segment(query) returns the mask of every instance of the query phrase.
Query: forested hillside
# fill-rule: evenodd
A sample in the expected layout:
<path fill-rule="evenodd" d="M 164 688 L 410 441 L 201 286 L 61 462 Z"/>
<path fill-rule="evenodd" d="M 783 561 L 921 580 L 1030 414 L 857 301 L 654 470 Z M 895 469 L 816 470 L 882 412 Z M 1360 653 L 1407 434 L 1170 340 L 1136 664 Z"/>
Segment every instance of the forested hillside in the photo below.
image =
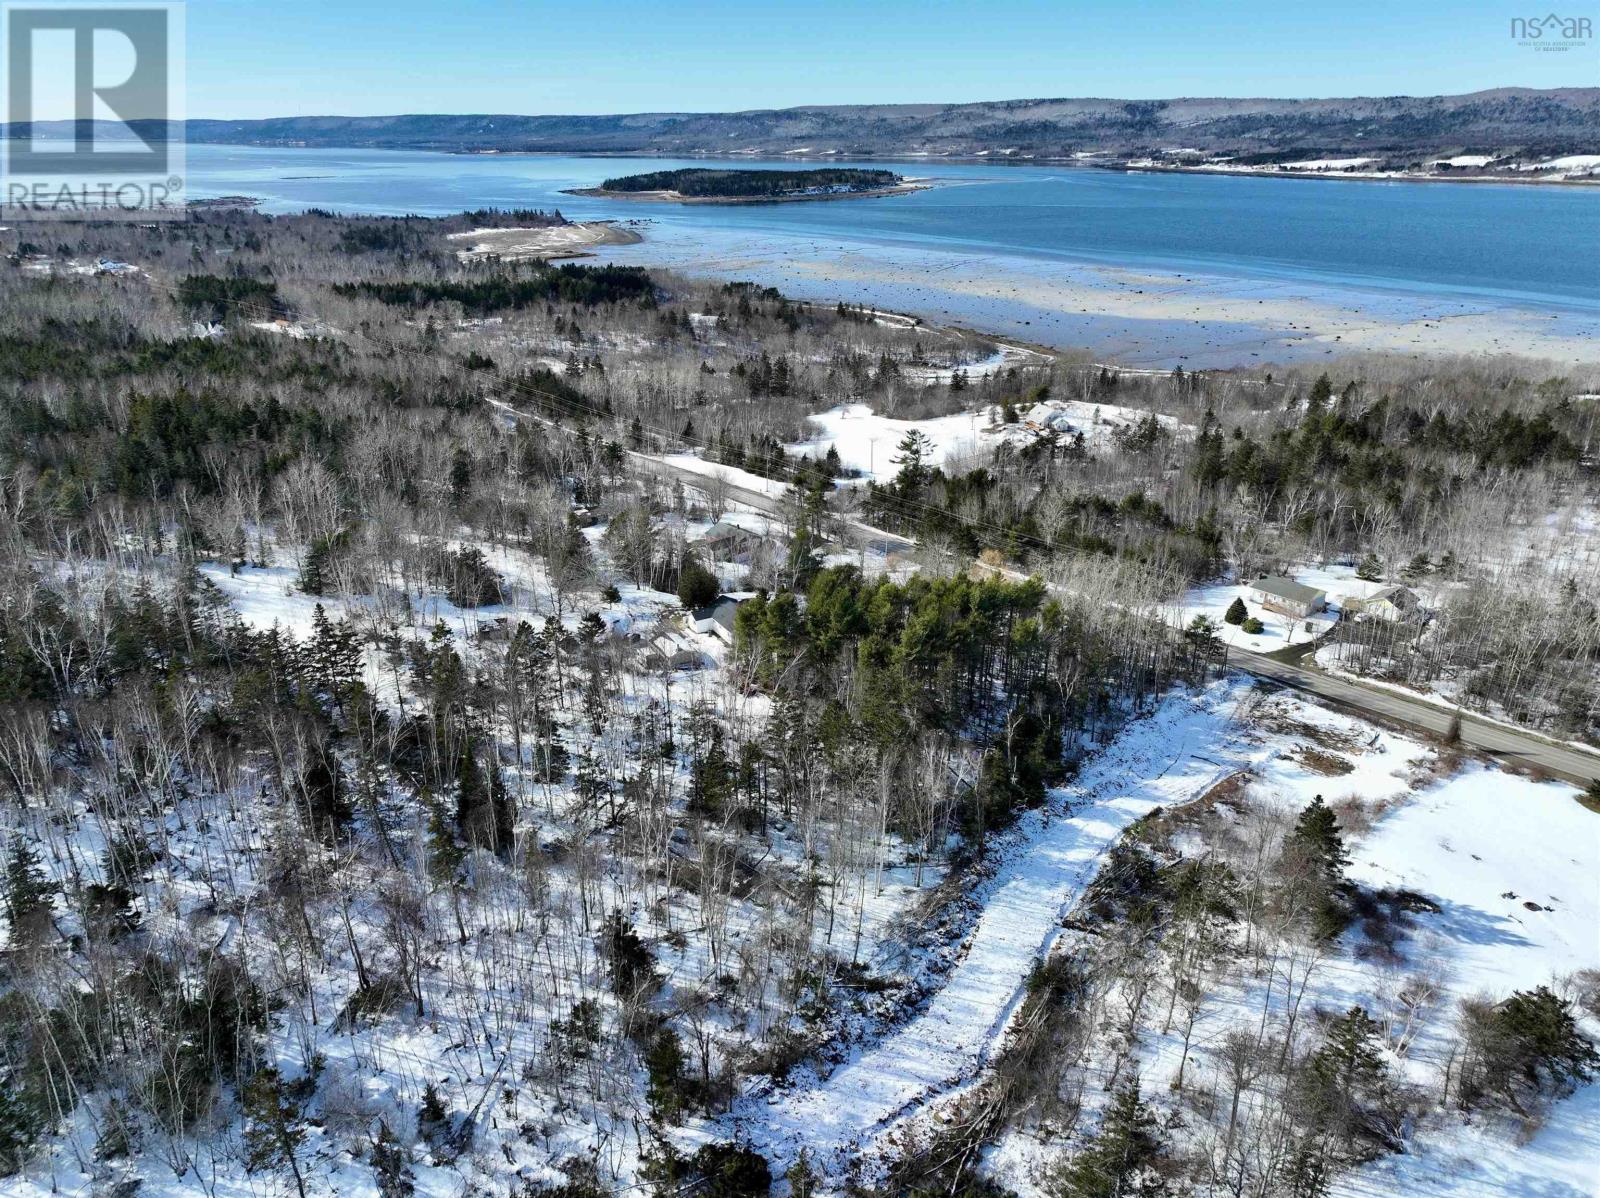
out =
<path fill-rule="evenodd" d="M 190 120 L 184 135 L 194 142 L 306 146 L 356 146 L 463 151 L 523 151 L 684 155 L 806 152 L 881 157 L 909 154 L 1069 157 L 1078 150 L 1133 156 L 1176 145 L 1215 155 L 1293 155 L 1310 158 L 1376 154 L 1407 162 L 1466 151 L 1538 155 L 1593 154 L 1600 143 L 1600 90 L 1504 88 L 1455 96 L 1396 96 L 1302 99 L 1242 98 L 1039 98 L 962 104 L 840 105 L 729 113 L 659 113 L 583 116 L 495 115 L 307 116 L 252 120 Z"/>
<path fill-rule="evenodd" d="M 1417 582 L 1430 619 L 1348 631 L 1372 670 L 1580 738 L 1597 733 L 1595 559 L 1527 540 L 1589 509 L 1595 385 L 1518 364 L 1343 362 L 1328 373 L 1129 374 L 853 308 L 798 305 L 775 291 L 625 266 L 458 261 L 447 233 L 560 217 L 478 212 L 444 221 L 213 212 L 158 226 L 27 223 L 0 235 L 0 796 L 5 937 L 0 972 L 0 1171 L 10 1192 L 586 1195 L 840 1191 L 985 1194 L 1032 1184 L 1004 1163 L 1018 1136 L 1040 1147 L 1048 1194 L 1184 1191 L 1301 1195 L 1406 1145 L 1412 1127 L 1539 1118 L 1591 1075 L 1594 986 L 1562 930 L 1588 917 L 1579 893 L 1539 896 L 1536 963 L 1490 976 L 1481 999 L 1441 983 L 1416 1002 L 1423 1043 L 1452 1061 L 1444 1091 L 1399 1091 L 1400 1048 L 1375 972 L 1338 991 L 1330 962 L 1400 961 L 1430 899 L 1358 871 L 1348 849 L 1402 803 L 1485 767 L 1224 682 L 1219 629 L 1173 612 L 1191 585 L 1317 560 Z M 941 1047 L 1006 1095 L 941 1076 L 884 1117 L 917 1120 L 943 1086 L 983 1117 L 858 1143 L 794 1143 L 784 1113 L 830 1107 L 825 1078 L 869 1047 L 928 1041 L 911 1021 L 943 995 L 998 994 Z M 1153 1037 L 1191 1032 L 1245 992 L 1254 1040 L 1184 1043 L 1158 1131 L 1136 1080 Z M 1559 830 L 1590 816 L 1569 789 L 1493 773 Z M 846 403 L 897 430 L 881 448 L 823 435 Z M 1364 1012 L 1326 1021 L 1300 1004 L 1323 985 Z"/>

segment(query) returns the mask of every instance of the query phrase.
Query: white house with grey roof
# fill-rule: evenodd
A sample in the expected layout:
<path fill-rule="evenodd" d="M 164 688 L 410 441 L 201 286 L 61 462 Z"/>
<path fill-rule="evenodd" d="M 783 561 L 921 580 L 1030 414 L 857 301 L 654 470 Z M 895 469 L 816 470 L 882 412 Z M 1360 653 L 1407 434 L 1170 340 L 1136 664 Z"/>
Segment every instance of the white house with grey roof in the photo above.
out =
<path fill-rule="evenodd" d="M 713 636 L 730 645 L 734 642 L 734 620 L 739 604 L 752 597 L 754 592 L 721 593 L 713 603 L 705 607 L 693 609 L 689 612 L 690 627 L 695 631 Z"/>
<path fill-rule="evenodd" d="M 1308 617 L 1326 608 L 1327 596 L 1325 591 L 1303 584 L 1284 576 L 1266 576 L 1248 585 L 1248 596 L 1250 601 L 1268 610 L 1296 619 Z"/>
<path fill-rule="evenodd" d="M 1344 605 L 1345 610 L 1352 614 L 1361 614 L 1399 623 L 1420 614 L 1421 604 L 1418 595 L 1408 587 L 1400 584 L 1390 584 L 1380 588 L 1364 598 L 1347 600 Z"/>

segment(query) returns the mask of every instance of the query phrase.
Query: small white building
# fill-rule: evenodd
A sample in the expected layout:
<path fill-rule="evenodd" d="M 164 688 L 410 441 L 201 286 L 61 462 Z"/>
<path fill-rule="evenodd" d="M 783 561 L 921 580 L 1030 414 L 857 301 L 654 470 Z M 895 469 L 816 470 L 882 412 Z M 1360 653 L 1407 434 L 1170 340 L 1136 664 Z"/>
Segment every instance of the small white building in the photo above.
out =
<path fill-rule="evenodd" d="M 1250 601 L 1270 611 L 1293 618 L 1305 618 L 1325 609 L 1327 600 L 1325 592 L 1283 576 L 1266 576 L 1248 585 L 1248 596 Z"/>

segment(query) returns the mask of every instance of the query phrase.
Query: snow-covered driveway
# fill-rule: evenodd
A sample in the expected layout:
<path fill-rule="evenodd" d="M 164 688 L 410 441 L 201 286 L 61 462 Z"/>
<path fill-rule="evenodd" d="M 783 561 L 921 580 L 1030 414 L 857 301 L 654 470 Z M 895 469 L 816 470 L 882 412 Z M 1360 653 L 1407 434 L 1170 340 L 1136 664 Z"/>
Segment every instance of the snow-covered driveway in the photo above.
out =
<path fill-rule="evenodd" d="M 1185 802 L 1251 760 L 1252 745 L 1236 733 L 1235 710 L 1253 694 L 1247 683 L 1221 681 L 1201 692 L 1175 692 L 1151 715 L 1129 726 L 1087 764 L 1074 784 L 1053 793 L 1045 809 L 1025 815 L 988 889 L 990 897 L 971 934 L 964 955 L 922 1012 L 821 1080 L 771 1094 L 750 1096 L 734 1110 L 737 1130 L 781 1172 L 804 1147 L 823 1176 L 836 1180 L 853 1159 L 871 1169 L 886 1136 L 979 1074 L 1003 1038 L 1034 960 L 1050 947 L 1064 914 L 1078 899 L 1110 845 L 1127 826 L 1157 806 Z"/>

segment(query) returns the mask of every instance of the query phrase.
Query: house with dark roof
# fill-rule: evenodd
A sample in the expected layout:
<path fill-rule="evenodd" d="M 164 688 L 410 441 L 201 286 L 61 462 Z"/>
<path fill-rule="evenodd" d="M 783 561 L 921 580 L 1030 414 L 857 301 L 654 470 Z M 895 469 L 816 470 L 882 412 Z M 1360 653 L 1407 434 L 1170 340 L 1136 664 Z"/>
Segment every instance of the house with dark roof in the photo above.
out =
<path fill-rule="evenodd" d="M 763 539 L 759 534 L 745 528 L 724 521 L 712 526 L 698 543 L 712 560 L 748 565 Z"/>
<path fill-rule="evenodd" d="M 734 623 L 736 610 L 744 597 L 722 594 L 709 606 L 690 610 L 690 626 L 697 632 L 711 635 L 731 645 L 734 640 Z"/>
<path fill-rule="evenodd" d="M 1270 611 L 1293 618 L 1304 618 L 1322 610 L 1327 604 L 1326 592 L 1283 576 L 1266 576 L 1248 585 L 1249 600 Z"/>

